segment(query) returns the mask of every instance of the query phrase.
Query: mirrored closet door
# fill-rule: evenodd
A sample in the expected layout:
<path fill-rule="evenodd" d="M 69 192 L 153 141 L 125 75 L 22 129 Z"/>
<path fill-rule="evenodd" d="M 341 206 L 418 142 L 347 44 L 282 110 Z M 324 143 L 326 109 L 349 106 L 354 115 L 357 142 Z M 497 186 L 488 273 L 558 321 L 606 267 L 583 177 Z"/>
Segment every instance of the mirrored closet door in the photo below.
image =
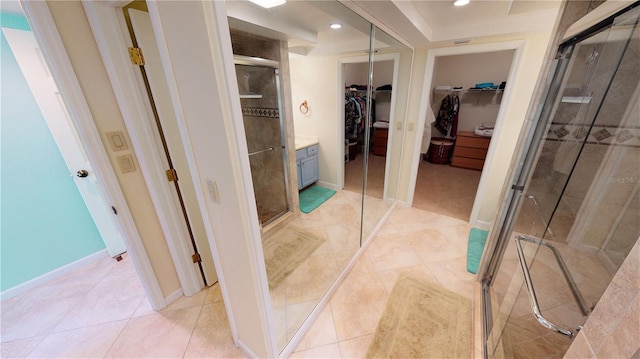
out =
<path fill-rule="evenodd" d="M 374 26 L 337 1 L 296 1 L 266 10 L 248 1 L 233 1 L 226 4 L 239 88 L 254 188 L 262 232 L 262 245 L 271 300 L 277 347 L 281 350 L 287 345 L 360 248 L 363 238 L 368 238 L 396 199 L 397 168 L 402 140 L 401 131 L 390 131 L 388 152 L 376 157 L 380 165 L 371 172 L 373 194 L 368 196 L 365 178 L 368 159 L 372 158 L 375 111 L 380 111 L 379 123 L 404 122 L 412 54 L 410 50 L 381 31 L 373 38 Z M 352 82 L 344 78 L 344 68 L 337 70 L 345 62 L 361 62 L 360 77 Z M 376 55 L 382 62 L 379 72 L 380 80 L 376 83 Z M 268 203 L 282 203 L 272 212 Z M 354 98 L 350 85 L 357 86 Z M 331 24 L 339 24 L 341 28 L 332 28 Z M 350 102 L 354 113 L 348 113 Z M 406 74 L 398 69 L 406 67 Z M 382 105 L 376 108 L 377 99 Z"/>

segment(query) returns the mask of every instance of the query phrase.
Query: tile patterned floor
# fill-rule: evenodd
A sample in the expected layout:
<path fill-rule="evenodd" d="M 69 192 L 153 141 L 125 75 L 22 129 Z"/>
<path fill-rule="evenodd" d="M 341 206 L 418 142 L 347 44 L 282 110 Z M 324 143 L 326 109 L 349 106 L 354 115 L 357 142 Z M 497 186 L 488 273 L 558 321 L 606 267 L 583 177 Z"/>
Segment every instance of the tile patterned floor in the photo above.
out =
<path fill-rule="evenodd" d="M 118 357 L 223 358 L 244 357 L 243 353 L 233 345 L 219 288 L 214 286 L 192 297 L 180 299 L 160 312 L 154 312 L 148 304 L 131 263 L 126 257 L 121 263 L 106 258 L 76 272 L 1 303 L 2 316 L 1 341 L 1 358 L 48 357 Z M 453 291 L 470 298 L 473 294 L 474 276 L 466 271 L 466 244 L 469 226 L 465 221 L 417 209 L 396 208 L 386 224 L 372 242 L 293 353 L 291 358 L 363 358 L 396 278 L 401 271 L 409 271 Z M 305 301 L 302 297 L 298 307 L 300 313 L 306 313 Z M 337 237 L 349 236 L 343 229 L 335 229 Z M 321 211 L 314 216 L 327 216 Z M 298 223 L 304 225 L 304 218 Z"/>
<path fill-rule="evenodd" d="M 377 324 L 382 314 L 395 280 L 400 272 L 407 271 L 471 299 L 474 292 L 474 275 L 466 272 L 466 250 L 468 234 L 470 227 L 465 221 L 414 208 L 396 208 L 387 222 L 348 275 L 314 324 L 298 345 L 290 358 L 364 358 Z"/>
<path fill-rule="evenodd" d="M 129 358 L 133 357 L 198 358 L 221 358 L 246 357 L 233 344 L 220 291 L 217 284 L 189 298 L 182 297 L 160 312 L 155 312 L 149 304 L 131 261 L 126 256 L 119 262 L 107 257 L 79 269 L 74 272 L 1 303 L 1 358 Z"/>

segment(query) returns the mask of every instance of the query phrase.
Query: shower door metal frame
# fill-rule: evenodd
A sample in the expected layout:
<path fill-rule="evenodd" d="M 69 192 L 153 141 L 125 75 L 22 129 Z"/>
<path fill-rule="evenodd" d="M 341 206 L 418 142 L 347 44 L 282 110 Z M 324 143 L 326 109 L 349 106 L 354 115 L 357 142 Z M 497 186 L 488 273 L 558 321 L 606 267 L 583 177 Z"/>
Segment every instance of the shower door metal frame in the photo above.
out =
<path fill-rule="evenodd" d="M 278 108 L 281 138 L 281 144 L 282 153 L 285 188 L 286 209 L 282 212 L 264 223 L 260 223 L 260 227 L 263 228 L 267 225 L 277 220 L 287 213 L 291 212 L 291 193 L 287 153 L 288 149 L 286 145 L 287 135 L 283 115 L 282 97 L 280 81 L 280 65 L 278 61 L 262 58 L 238 55 L 234 55 L 234 64 L 236 65 L 253 66 L 274 69 L 275 75 Z"/>
<path fill-rule="evenodd" d="M 499 211 L 497 220 L 492 231 L 499 233 L 487 242 L 486 251 L 491 254 L 483 257 L 479 267 L 479 279 L 482 284 L 482 334 L 484 358 L 488 358 L 488 350 L 487 343 L 493 327 L 490 290 L 492 282 L 498 271 L 510 239 L 512 229 L 522 204 L 525 187 L 535 167 L 547 128 L 549 119 L 556 113 L 559 102 L 556 102 L 562 88 L 562 83 L 569 69 L 575 45 L 584 40 L 602 31 L 611 28 L 616 18 L 640 5 L 636 3 L 621 10 L 575 36 L 559 44 L 556 57 L 551 64 L 545 83 L 547 84 L 544 91 L 541 95 L 543 99 L 536 110 L 531 128 L 521 140 L 524 144 L 522 151 L 525 155 L 521 157 L 512 177 L 512 184 L 505 195 L 504 201 L 505 205 Z M 543 236 L 549 230 L 546 225 Z"/>

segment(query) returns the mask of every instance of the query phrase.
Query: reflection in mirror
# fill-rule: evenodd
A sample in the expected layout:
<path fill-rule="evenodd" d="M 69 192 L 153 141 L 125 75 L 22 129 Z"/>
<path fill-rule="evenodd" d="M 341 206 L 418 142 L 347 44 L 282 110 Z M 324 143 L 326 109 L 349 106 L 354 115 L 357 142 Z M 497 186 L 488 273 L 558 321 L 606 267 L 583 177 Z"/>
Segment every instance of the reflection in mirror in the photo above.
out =
<path fill-rule="evenodd" d="M 366 183 L 364 195 L 363 228 L 362 243 L 369 238 L 396 199 L 398 182 L 398 177 L 403 141 L 403 125 L 406 119 L 409 94 L 410 73 L 412 66 L 413 50 L 393 38 L 378 28 L 374 28 L 374 37 L 371 64 L 372 74 L 371 83 L 372 99 L 371 114 L 367 129 L 366 137 L 367 141 L 366 148 Z"/>
<path fill-rule="evenodd" d="M 369 79 L 370 34 L 372 25 L 337 1 L 296 1 L 266 10 L 248 1 L 231 1 L 226 3 L 245 130 L 258 215 L 262 229 L 262 243 L 275 325 L 277 344 L 280 350 L 284 348 L 360 247 L 363 197 L 363 167 L 372 148 L 370 140 L 373 117 L 366 114 L 377 107 L 356 100 L 351 102 L 357 117 L 348 119 L 345 112 L 350 99 L 349 84 L 366 90 Z M 372 206 L 367 228 L 373 229 L 395 197 L 397 175 L 389 170 L 386 159 L 398 161 L 401 152 L 394 147 L 387 156 L 378 157 L 382 164 L 381 181 L 375 185 L 375 202 L 367 200 L 367 206 Z M 380 86 L 390 85 L 402 87 L 397 69 L 404 64 L 410 65 L 410 53 L 387 35 L 382 33 L 374 42 L 386 67 L 381 72 Z M 401 121 L 406 104 L 398 102 L 390 90 L 381 90 L 378 94 L 383 115 L 389 121 Z M 338 30 L 329 26 L 336 23 L 343 25 Z M 348 69 L 345 64 L 358 64 Z M 400 145 L 401 135 L 394 144 Z M 384 185 L 382 180 L 393 184 Z"/>

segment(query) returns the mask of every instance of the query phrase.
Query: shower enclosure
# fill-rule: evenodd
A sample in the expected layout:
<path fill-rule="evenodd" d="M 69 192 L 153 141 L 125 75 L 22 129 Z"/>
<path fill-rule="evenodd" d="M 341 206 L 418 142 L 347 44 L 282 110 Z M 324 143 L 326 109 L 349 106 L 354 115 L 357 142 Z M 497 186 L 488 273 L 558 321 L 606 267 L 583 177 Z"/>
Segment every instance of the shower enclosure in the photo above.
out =
<path fill-rule="evenodd" d="M 529 134 L 522 166 L 517 169 L 510 199 L 501 212 L 502 222 L 495 226 L 491 254 L 482 263 L 485 356 L 498 358 L 507 357 L 561 358 L 597 303 L 621 264 L 640 236 L 640 104 L 640 31 L 637 26 L 640 8 L 635 7 L 564 43 L 559 47 L 551 81 L 535 127 Z"/>
<path fill-rule="evenodd" d="M 249 155 L 253 183 L 260 224 L 264 227 L 288 212 L 290 208 L 290 198 L 286 166 L 287 158 L 285 147 L 285 137 L 281 106 L 281 97 L 279 78 L 279 63 L 272 60 L 234 55 L 236 73 L 240 95 L 244 126 Z"/>

